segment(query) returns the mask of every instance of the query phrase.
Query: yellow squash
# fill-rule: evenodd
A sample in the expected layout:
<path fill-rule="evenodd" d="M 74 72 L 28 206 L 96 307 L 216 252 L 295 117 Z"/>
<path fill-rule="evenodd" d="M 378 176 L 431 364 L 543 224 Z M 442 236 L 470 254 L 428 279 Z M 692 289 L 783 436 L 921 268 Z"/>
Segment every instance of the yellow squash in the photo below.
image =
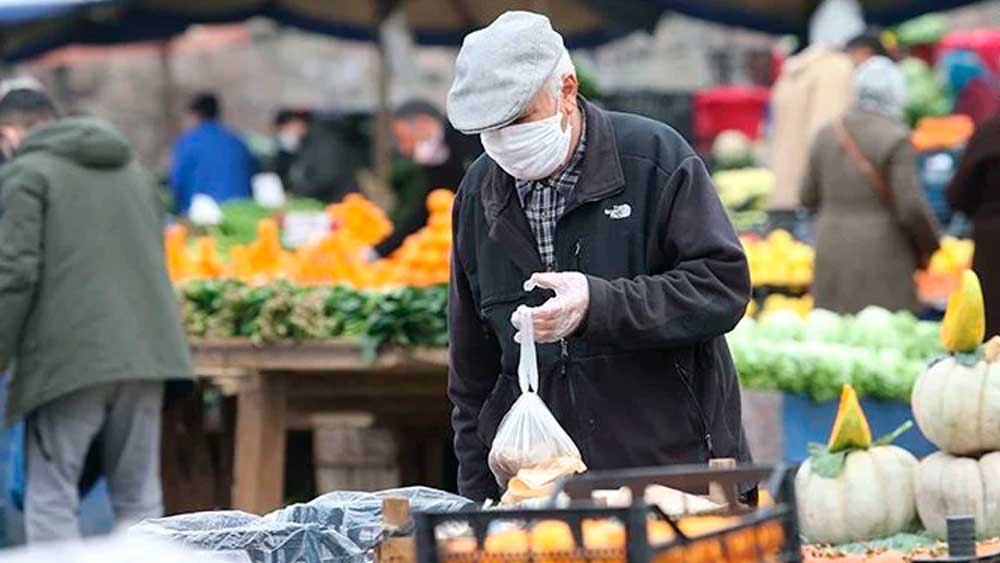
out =
<path fill-rule="evenodd" d="M 872 433 L 853 386 L 844 384 L 836 417 L 828 443 L 829 452 L 836 452 L 851 448 L 869 448 L 872 443 Z"/>
<path fill-rule="evenodd" d="M 985 334 L 985 319 L 983 295 L 978 277 L 972 270 L 965 270 L 962 274 L 961 282 L 958 288 L 949 298 L 940 333 L 941 343 L 947 351 L 954 353 L 965 353 L 974 352 L 983 341 Z"/>

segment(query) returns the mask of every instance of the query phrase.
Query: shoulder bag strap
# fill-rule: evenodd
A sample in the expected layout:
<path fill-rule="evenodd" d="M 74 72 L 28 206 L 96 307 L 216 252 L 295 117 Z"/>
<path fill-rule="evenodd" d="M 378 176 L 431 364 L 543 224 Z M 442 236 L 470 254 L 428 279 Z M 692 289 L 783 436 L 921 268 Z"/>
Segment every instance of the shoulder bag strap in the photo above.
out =
<path fill-rule="evenodd" d="M 843 119 L 838 119 L 833 125 L 839 142 L 854 162 L 858 168 L 865 176 L 883 201 L 888 205 L 893 204 L 893 190 L 889 184 L 864 155 L 855 141 L 848 132 Z"/>

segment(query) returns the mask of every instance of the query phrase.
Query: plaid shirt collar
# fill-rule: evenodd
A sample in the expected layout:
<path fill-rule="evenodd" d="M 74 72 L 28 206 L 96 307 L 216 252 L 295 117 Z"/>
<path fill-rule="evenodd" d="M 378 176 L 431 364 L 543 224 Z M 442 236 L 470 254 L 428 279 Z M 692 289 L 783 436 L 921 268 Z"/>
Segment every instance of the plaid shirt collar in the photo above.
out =
<path fill-rule="evenodd" d="M 582 162 L 586 146 L 586 118 L 582 104 L 581 107 L 581 135 L 575 151 L 567 166 L 552 176 L 539 180 L 524 180 L 516 179 L 515 183 L 518 196 L 523 206 L 534 189 L 541 187 L 553 187 L 565 201 L 572 192 L 580 176 Z"/>

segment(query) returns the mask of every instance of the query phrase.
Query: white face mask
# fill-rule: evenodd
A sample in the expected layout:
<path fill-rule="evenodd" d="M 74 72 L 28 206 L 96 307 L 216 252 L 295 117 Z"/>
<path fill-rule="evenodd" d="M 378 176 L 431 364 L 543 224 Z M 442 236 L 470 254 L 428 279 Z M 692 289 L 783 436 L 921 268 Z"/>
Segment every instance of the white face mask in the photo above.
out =
<path fill-rule="evenodd" d="M 568 158 L 571 141 L 571 127 L 567 126 L 565 130 L 561 127 L 562 113 L 557 109 L 553 116 L 538 121 L 507 126 L 497 130 L 484 132 L 480 136 L 482 144 L 487 154 L 504 170 L 513 177 L 522 180 L 537 180 L 551 176 Z"/>

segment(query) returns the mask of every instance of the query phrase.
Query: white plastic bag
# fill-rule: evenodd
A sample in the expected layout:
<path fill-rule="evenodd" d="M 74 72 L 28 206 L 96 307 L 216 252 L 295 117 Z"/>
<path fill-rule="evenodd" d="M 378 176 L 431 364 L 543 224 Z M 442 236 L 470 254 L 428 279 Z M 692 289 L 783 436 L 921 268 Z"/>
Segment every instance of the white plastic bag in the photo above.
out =
<path fill-rule="evenodd" d="M 519 385 L 522 393 L 501 421 L 489 454 L 488 463 L 501 488 L 507 488 L 509 481 L 523 470 L 536 469 L 564 474 L 583 471 L 585 467 L 578 448 L 538 395 L 539 378 L 533 329 L 529 310 L 523 307 L 517 312 L 520 316 L 520 357 L 518 369 Z"/>

